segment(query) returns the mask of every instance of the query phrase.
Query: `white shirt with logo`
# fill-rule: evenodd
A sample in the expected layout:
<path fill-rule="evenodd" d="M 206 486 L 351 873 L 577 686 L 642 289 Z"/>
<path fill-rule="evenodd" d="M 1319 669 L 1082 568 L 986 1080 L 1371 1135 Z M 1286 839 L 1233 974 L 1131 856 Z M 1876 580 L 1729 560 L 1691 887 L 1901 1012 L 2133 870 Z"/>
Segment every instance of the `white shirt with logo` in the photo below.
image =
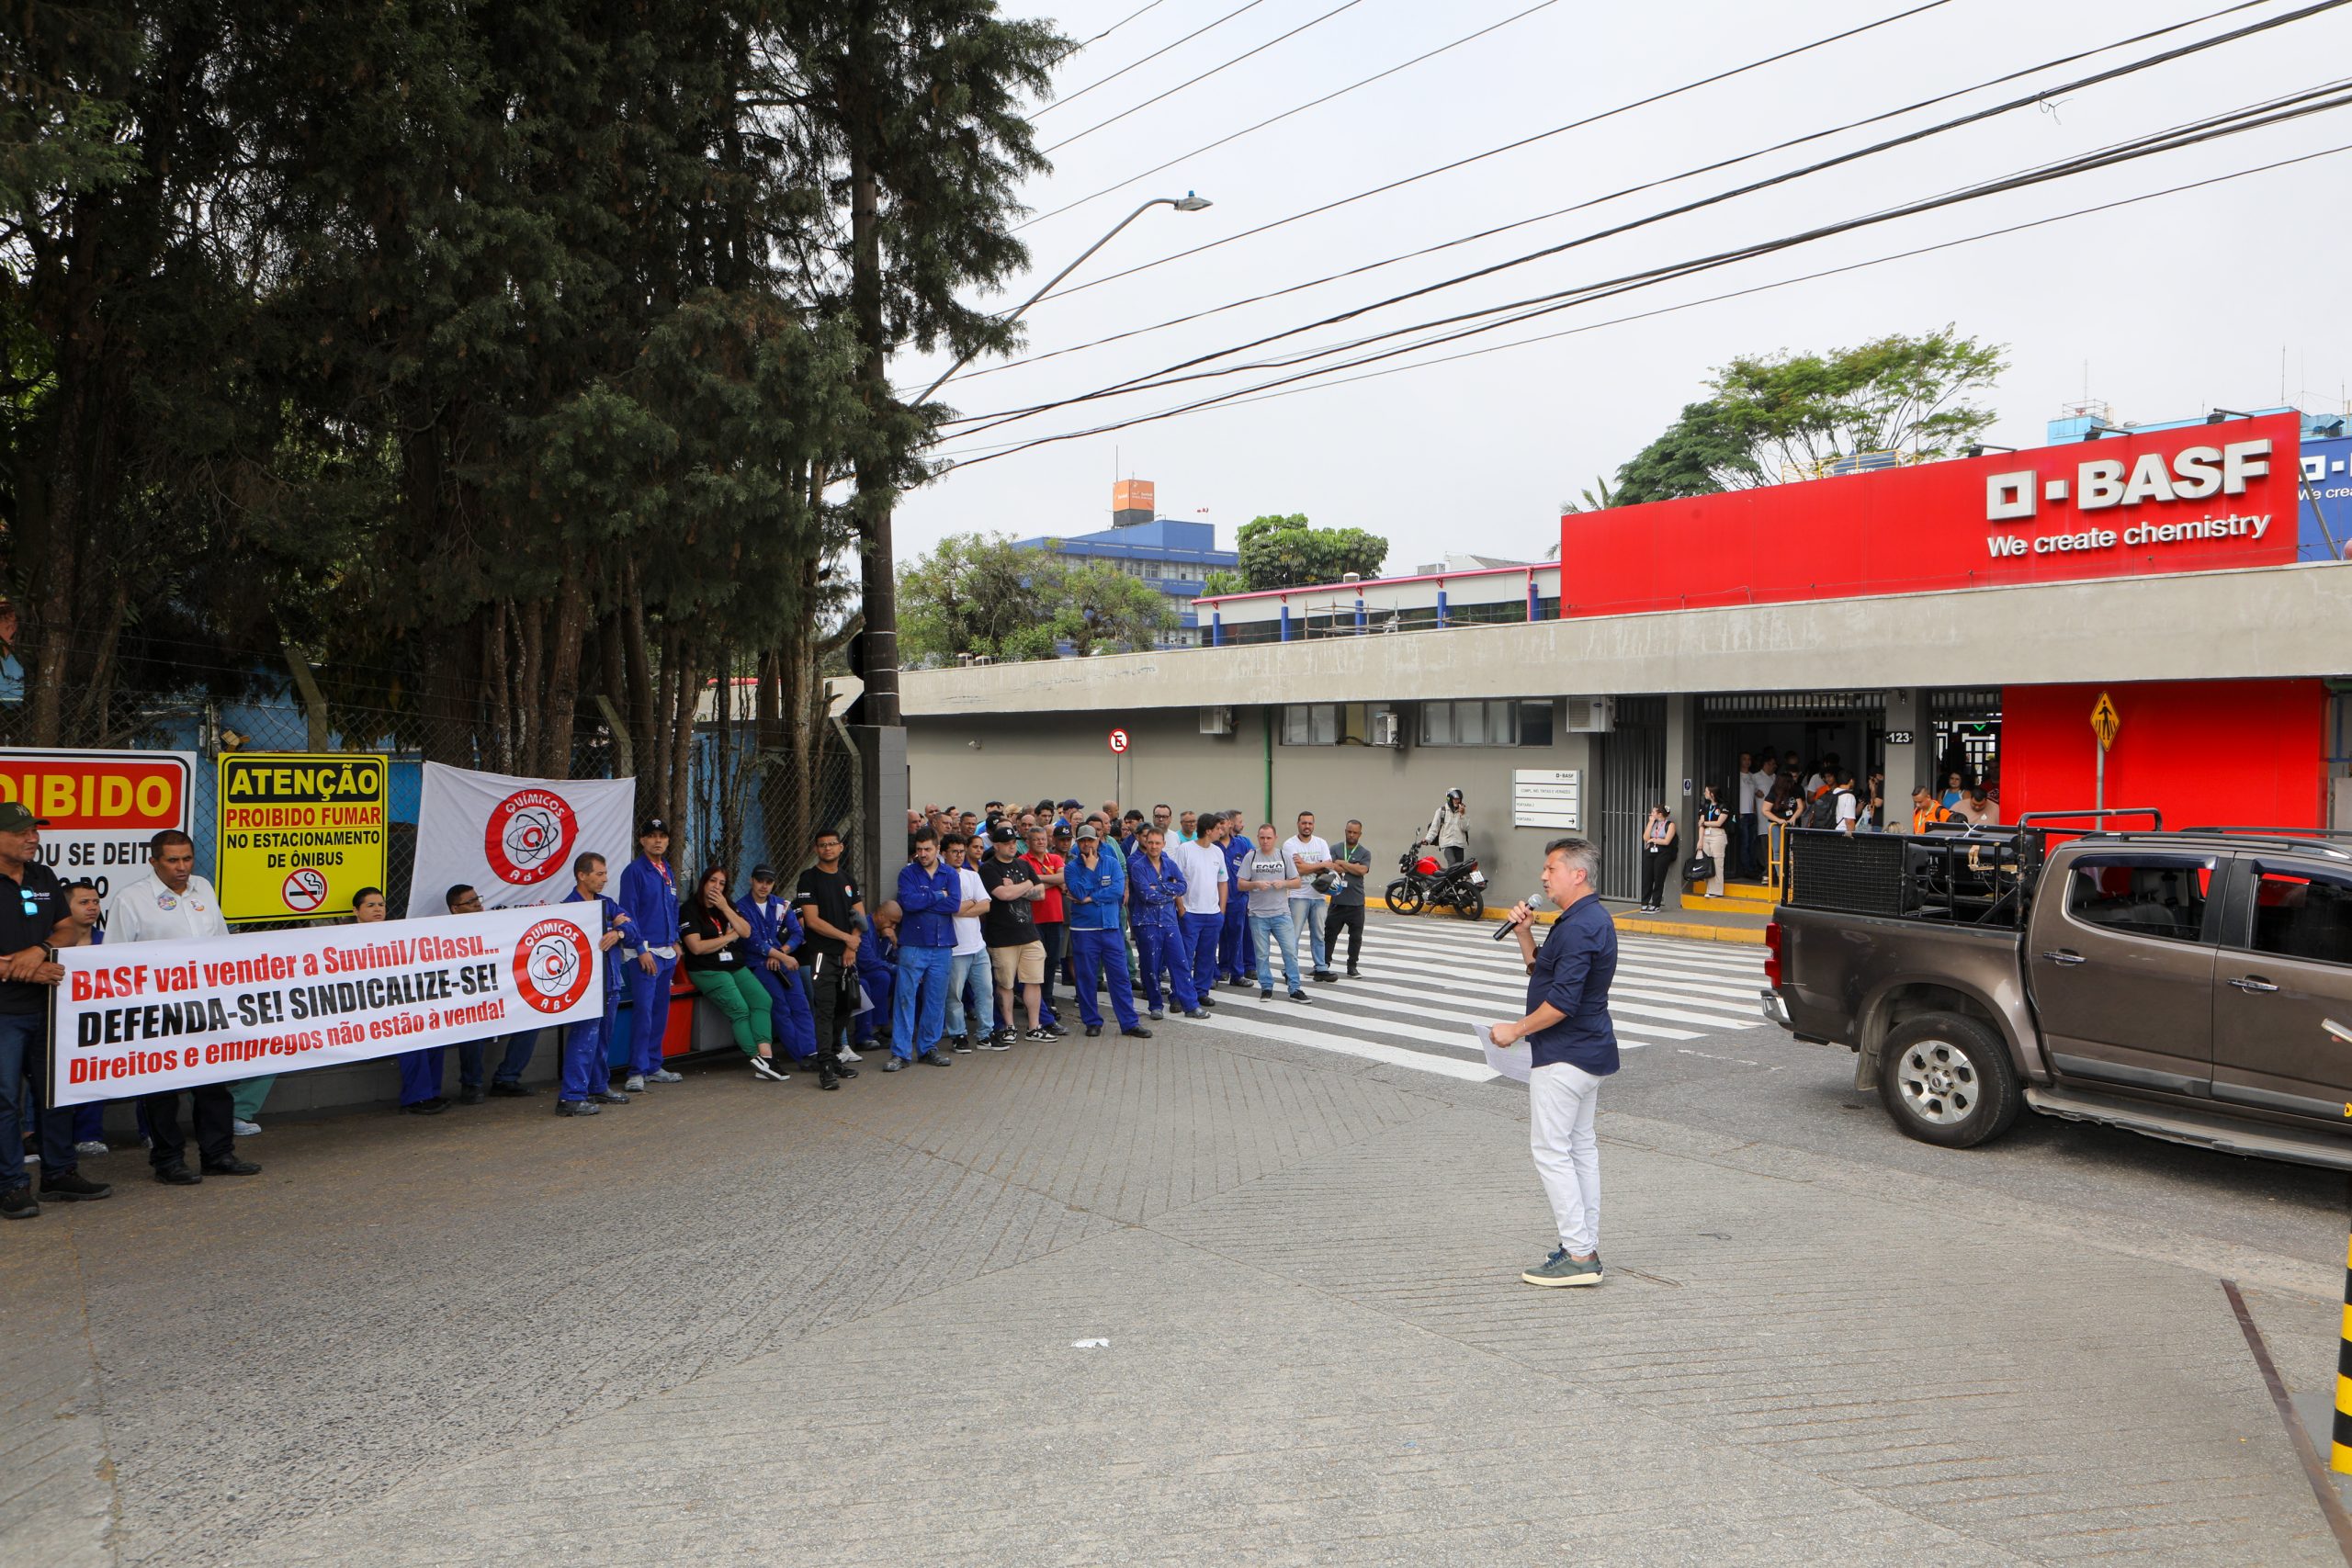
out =
<path fill-rule="evenodd" d="M 185 891 L 175 893 L 152 873 L 114 891 L 107 906 L 105 927 L 109 942 L 215 938 L 232 934 L 220 910 L 218 895 L 206 878 L 191 874 Z"/>
<path fill-rule="evenodd" d="M 1295 869 L 1302 863 L 1328 863 L 1333 858 L 1329 843 L 1318 836 L 1302 839 L 1294 834 L 1280 846 L 1281 853 L 1287 858 L 1294 869 L 1289 874 L 1302 874 L 1308 879 L 1298 888 L 1287 890 L 1288 898 L 1321 900 L 1325 896 L 1317 892 L 1312 885 L 1312 873 L 1299 873 Z"/>

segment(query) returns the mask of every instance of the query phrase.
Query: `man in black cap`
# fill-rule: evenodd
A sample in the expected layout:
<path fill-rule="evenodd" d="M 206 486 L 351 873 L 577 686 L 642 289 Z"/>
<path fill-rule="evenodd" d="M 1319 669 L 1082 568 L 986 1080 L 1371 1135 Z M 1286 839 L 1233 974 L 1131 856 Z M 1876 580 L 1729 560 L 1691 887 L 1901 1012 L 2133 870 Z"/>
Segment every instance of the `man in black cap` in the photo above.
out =
<path fill-rule="evenodd" d="M 47 1016 L 54 988 L 64 976 L 50 938 L 67 912 L 66 893 L 54 873 L 39 859 L 39 829 L 45 822 L 18 802 L 0 803 L 0 1218 L 26 1219 L 40 1213 L 26 1171 L 20 1130 L 28 1090 L 39 1113 L 42 1171 L 41 1196 L 57 1201 L 85 1201 L 108 1197 L 111 1188 L 82 1179 L 76 1168 L 72 1111 L 46 1106 Z"/>
<path fill-rule="evenodd" d="M 628 1072 L 622 1089 L 630 1092 L 643 1091 L 649 1083 L 682 1082 L 682 1076 L 663 1067 L 663 1050 L 673 973 L 678 961 L 681 922 L 675 875 L 667 860 L 672 832 L 665 819 L 651 817 L 643 823 L 639 833 L 639 854 L 622 873 L 617 903 L 628 916 L 639 948 L 635 972 L 628 976 L 632 1013 Z"/>

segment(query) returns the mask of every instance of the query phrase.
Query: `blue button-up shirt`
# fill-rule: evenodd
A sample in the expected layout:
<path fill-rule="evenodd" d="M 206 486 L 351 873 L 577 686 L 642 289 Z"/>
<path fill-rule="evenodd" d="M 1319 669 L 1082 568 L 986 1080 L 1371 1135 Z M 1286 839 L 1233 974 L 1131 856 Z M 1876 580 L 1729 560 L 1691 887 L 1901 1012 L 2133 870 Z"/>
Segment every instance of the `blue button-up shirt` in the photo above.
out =
<path fill-rule="evenodd" d="M 1126 877 L 1120 861 L 1109 850 L 1099 850 L 1094 866 L 1090 871 L 1080 855 L 1073 853 L 1064 866 L 1067 920 L 1070 930 L 1117 930 L 1120 925 L 1120 909 L 1125 895 Z"/>
<path fill-rule="evenodd" d="M 663 863 L 641 855 L 632 860 L 621 874 L 617 901 L 644 943 L 655 947 L 675 947 L 681 929 L 679 900 L 672 878 Z"/>
<path fill-rule="evenodd" d="M 1612 1074 L 1619 1068 L 1619 1050 L 1607 1004 L 1617 964 L 1618 945 L 1614 921 L 1596 896 L 1579 898 L 1558 917 L 1536 954 L 1526 994 L 1529 1012 L 1546 1002 L 1565 1015 L 1559 1022 L 1529 1036 L 1532 1066 L 1539 1066 L 1566 1063 L 1599 1077 Z"/>
<path fill-rule="evenodd" d="M 1246 909 L 1246 897 L 1236 886 L 1244 866 L 1257 853 L 1254 837 L 1238 833 L 1218 849 L 1225 858 L 1228 870 L 1228 887 L 1234 889 L 1227 904 L 1227 918 L 1232 919 L 1238 911 Z"/>
<path fill-rule="evenodd" d="M 1130 862 L 1129 899 L 1136 927 L 1170 931 L 1177 929 L 1187 883 L 1173 857 L 1163 852 L 1156 865 L 1149 856 L 1139 853 Z"/>
<path fill-rule="evenodd" d="M 953 919 L 963 902 L 959 873 L 941 862 L 926 872 L 919 862 L 910 862 L 899 874 L 896 897 L 902 913 L 898 940 L 901 948 L 951 948 L 956 944 Z"/>
<path fill-rule="evenodd" d="M 608 998 L 626 989 L 625 961 L 634 960 L 639 944 L 634 935 L 634 923 L 617 903 L 608 896 L 598 895 L 595 901 L 600 905 L 605 930 L 622 931 L 622 941 L 610 950 L 601 952 L 598 955 L 604 976 L 604 991 Z M 576 886 L 560 903 L 586 902 Z"/>

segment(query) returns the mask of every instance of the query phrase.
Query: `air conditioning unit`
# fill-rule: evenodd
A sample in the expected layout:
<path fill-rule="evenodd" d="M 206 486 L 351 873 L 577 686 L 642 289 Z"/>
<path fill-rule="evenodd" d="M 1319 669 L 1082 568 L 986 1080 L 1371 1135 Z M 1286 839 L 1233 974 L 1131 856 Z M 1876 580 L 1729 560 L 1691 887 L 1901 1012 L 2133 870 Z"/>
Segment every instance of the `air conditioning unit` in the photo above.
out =
<path fill-rule="evenodd" d="M 1369 745 L 1400 749 L 1404 743 L 1403 714 L 1392 709 L 1372 714 L 1369 722 Z"/>
<path fill-rule="evenodd" d="M 1233 709 L 1228 705 L 1199 707 L 1199 734 L 1221 736 L 1233 733 Z"/>
<path fill-rule="evenodd" d="M 1613 730 L 1613 698 L 1606 696 L 1571 697 L 1565 699 L 1565 731 L 1573 734 L 1607 734 Z"/>

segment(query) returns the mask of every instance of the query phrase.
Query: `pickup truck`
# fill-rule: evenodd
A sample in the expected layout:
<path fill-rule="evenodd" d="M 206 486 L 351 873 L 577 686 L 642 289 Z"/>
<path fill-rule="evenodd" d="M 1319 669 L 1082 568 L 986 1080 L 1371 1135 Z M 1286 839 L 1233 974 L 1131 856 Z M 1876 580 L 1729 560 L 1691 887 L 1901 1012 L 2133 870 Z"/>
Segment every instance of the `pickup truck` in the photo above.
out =
<path fill-rule="evenodd" d="M 1792 833 L 1789 880 L 1769 931 L 1764 1013 L 1804 1041 L 1842 1045 L 1857 1053 L 1855 1088 L 1874 1090 L 1899 1128 L 1914 1138 L 1951 1148 L 1971 1147 L 2005 1132 L 2023 1109 L 2230 1153 L 2352 1170 L 2352 834 L 2318 829 L 2205 828 L 2166 831 L 2154 811 L 2030 815 L 2018 827 L 1906 834 Z M 2144 818 L 2150 829 L 2122 829 L 2114 819 Z"/>

